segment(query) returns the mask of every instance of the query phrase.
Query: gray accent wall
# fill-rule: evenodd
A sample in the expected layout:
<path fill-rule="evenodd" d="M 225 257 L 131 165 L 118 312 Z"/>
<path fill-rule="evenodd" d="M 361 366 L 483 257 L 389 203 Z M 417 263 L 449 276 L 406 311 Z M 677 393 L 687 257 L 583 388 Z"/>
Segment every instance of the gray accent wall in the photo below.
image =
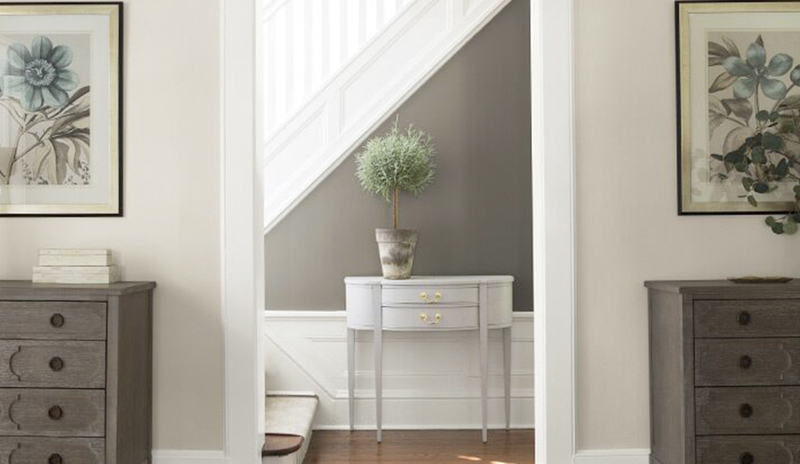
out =
<path fill-rule="evenodd" d="M 403 128 L 410 123 L 432 135 L 437 151 L 438 179 L 419 197 L 401 196 L 400 227 L 418 227 L 419 238 L 413 272 L 417 275 L 514 274 L 514 310 L 532 311 L 532 210 L 531 193 L 529 1 L 514 0 L 399 108 L 398 112 Z M 350 156 L 265 237 L 266 303 L 268 310 L 343 310 L 345 302 L 344 276 L 381 274 L 374 234 L 375 227 L 391 227 L 390 205 L 362 191 L 356 177 L 354 156 Z M 393 115 L 369 137 L 385 134 L 394 120 Z"/>

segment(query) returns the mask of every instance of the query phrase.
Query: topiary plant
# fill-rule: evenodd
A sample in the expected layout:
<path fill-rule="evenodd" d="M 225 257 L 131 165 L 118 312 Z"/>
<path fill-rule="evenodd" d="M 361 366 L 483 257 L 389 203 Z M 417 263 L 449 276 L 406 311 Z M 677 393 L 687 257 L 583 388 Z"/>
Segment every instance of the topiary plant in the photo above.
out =
<path fill-rule="evenodd" d="M 381 137 L 374 137 L 367 142 L 362 152 L 356 155 L 357 170 L 356 175 L 364 190 L 380 196 L 393 205 L 393 228 L 397 229 L 399 220 L 399 195 L 401 191 L 407 191 L 417 196 L 435 179 L 435 165 L 433 158 L 435 151 L 430 135 L 410 125 L 405 131 L 399 130 L 397 118 L 390 132 Z"/>

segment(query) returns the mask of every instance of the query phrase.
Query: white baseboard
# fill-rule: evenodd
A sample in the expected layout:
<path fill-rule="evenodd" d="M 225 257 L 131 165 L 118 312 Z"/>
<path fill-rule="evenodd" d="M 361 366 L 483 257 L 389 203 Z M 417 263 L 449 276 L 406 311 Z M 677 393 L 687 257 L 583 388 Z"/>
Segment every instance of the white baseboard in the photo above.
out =
<path fill-rule="evenodd" d="M 604 450 L 581 450 L 576 452 L 574 464 L 649 464 L 650 449 L 612 449 Z"/>
<path fill-rule="evenodd" d="M 152 455 L 153 464 L 226 464 L 225 452 L 221 450 L 153 450 Z"/>
<path fill-rule="evenodd" d="M 384 335 L 384 409 L 383 424 L 385 429 L 472 429 L 480 426 L 480 382 L 477 334 L 471 332 L 423 333 L 389 332 Z M 320 402 L 314 426 L 317 430 L 344 430 L 348 428 L 348 413 L 346 347 L 346 311 L 267 311 L 265 316 L 266 380 L 267 390 L 312 391 L 318 395 Z M 512 428 L 532 428 L 534 424 L 533 312 L 515 312 L 512 330 Z M 373 429 L 375 417 L 372 333 L 358 332 L 356 346 L 356 428 Z M 489 403 L 489 425 L 504 426 L 502 348 L 501 332 L 490 330 Z"/>

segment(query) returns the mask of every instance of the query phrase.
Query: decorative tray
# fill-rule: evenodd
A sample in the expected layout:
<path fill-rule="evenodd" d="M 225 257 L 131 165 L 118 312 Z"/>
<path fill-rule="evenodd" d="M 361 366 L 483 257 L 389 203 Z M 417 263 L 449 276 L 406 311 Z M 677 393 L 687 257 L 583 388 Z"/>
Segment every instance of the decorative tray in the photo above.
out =
<path fill-rule="evenodd" d="M 746 276 L 744 277 L 731 277 L 727 279 L 730 281 L 736 283 L 746 284 L 759 283 L 775 283 L 773 284 L 781 283 L 785 283 L 789 282 L 794 279 L 790 277 L 766 277 Z"/>

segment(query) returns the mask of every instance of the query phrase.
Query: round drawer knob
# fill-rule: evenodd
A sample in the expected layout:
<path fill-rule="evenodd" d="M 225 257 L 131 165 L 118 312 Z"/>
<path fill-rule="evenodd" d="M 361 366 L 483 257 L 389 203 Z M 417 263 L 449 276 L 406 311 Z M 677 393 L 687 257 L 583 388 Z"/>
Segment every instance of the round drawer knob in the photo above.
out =
<path fill-rule="evenodd" d="M 754 464 L 755 460 L 753 454 L 752 454 L 748 452 L 745 452 L 740 455 L 739 462 L 741 464 Z"/>
<path fill-rule="evenodd" d="M 57 453 L 53 453 L 55 454 L 50 455 L 48 459 L 48 464 L 63 464 L 63 459 L 61 455 Z"/>
<path fill-rule="evenodd" d="M 51 359 L 49 363 L 50 369 L 56 372 L 57 372 L 62 370 L 64 366 L 64 362 L 62 358 L 61 358 L 57 356 Z"/>
<path fill-rule="evenodd" d="M 65 319 L 63 315 L 58 313 L 55 313 L 50 319 L 50 323 L 53 327 L 58 328 L 62 327 L 65 323 Z"/>
<path fill-rule="evenodd" d="M 60 420 L 63 416 L 63 411 L 61 407 L 57 406 L 52 406 L 48 411 L 48 415 L 51 419 L 56 420 Z"/>
<path fill-rule="evenodd" d="M 745 355 L 742 355 L 739 361 L 739 365 L 741 369 L 749 369 L 752 365 L 752 360 L 749 356 Z"/>
<path fill-rule="evenodd" d="M 737 319 L 739 325 L 745 326 L 750 324 L 752 318 L 749 312 L 745 311 L 743 311 L 738 314 Z"/>
<path fill-rule="evenodd" d="M 739 412 L 740 416 L 744 418 L 750 418 L 753 414 L 753 407 L 749 404 L 744 404 L 740 405 Z"/>

